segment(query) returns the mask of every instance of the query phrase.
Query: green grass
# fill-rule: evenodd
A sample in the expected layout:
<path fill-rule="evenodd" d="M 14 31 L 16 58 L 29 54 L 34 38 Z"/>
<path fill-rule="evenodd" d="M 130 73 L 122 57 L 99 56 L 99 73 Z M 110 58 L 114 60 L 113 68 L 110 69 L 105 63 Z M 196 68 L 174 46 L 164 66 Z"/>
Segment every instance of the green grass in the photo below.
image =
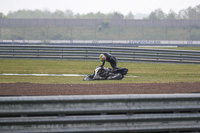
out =
<path fill-rule="evenodd" d="M 67 84 L 84 84 L 107 83 L 155 83 L 178 82 L 200 82 L 200 65 L 190 64 L 191 65 L 185 64 L 162 64 L 140 63 L 136 63 L 118 62 L 118 67 L 125 67 L 129 69 L 127 76 L 139 76 L 137 77 L 126 77 L 122 80 L 112 81 L 82 81 L 83 77 L 50 77 L 44 76 L 46 77 L 26 76 L 0 76 L 0 83 L 13 83 L 19 82 L 42 83 L 51 83 L 58 84 L 62 83 Z M 80 74 L 87 75 L 92 74 L 96 66 L 100 66 L 101 62 L 97 61 L 83 61 L 61 60 L 29 60 L 7 59 L 0 59 L 0 73 L 8 73 L 31 74 Z M 108 62 L 104 67 L 110 67 Z"/>

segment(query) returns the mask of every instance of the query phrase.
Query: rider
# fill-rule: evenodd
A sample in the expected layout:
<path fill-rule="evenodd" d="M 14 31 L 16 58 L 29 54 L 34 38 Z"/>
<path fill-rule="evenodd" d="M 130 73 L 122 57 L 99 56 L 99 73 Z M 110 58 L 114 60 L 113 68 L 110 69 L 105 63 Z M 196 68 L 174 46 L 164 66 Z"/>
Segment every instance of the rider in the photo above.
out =
<path fill-rule="evenodd" d="M 101 58 L 99 59 L 103 62 L 101 66 L 102 67 L 103 67 L 105 63 L 105 61 L 109 62 L 113 69 L 114 70 L 118 69 L 117 68 L 116 65 L 117 67 L 117 59 L 113 56 L 107 53 L 103 53 L 105 54 L 100 54 L 99 58 Z"/>

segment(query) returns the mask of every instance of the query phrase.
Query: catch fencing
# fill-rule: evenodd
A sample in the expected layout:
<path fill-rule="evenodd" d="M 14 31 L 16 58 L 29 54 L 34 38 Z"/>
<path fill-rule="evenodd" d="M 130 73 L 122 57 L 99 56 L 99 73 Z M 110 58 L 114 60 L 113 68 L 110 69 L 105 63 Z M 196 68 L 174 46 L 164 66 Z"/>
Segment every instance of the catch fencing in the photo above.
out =
<path fill-rule="evenodd" d="M 40 40 L 44 41 L 55 40 L 170 40 L 182 40 L 180 41 L 189 40 L 199 40 L 200 28 L 200 19 L 186 20 L 187 19 L 181 20 L 149 20 L 143 19 L 139 20 L 131 19 L 16 19 L 0 18 L 0 40 Z"/>
<path fill-rule="evenodd" d="M 112 26 L 119 27 L 130 27 L 128 26 L 137 27 L 170 27 L 174 28 L 178 27 L 185 28 L 199 28 L 200 26 L 200 21 L 199 19 L 193 20 L 169 20 L 147 20 L 143 19 L 139 20 L 129 19 L 6 19 L 1 18 L 0 21 L 0 27 L 16 27 L 21 26 L 19 27 L 30 26 L 63 26 L 72 27 L 77 26 L 92 27 L 96 27 L 102 24 L 103 23 L 108 23 L 109 26 L 114 27 Z"/>
<path fill-rule="evenodd" d="M 73 133 L 116 133 L 120 132 L 127 133 L 132 132 L 139 133 L 151 133 L 156 132 L 165 133 L 200 132 L 200 94 L 143 94 L 141 95 L 93 95 L 85 96 L 87 95 L 77 96 L 34 96 L 12 97 L 0 97 L 0 133 Z"/>
<path fill-rule="evenodd" d="M 136 48 L 118 47 L 113 47 L 83 46 L 65 46 L 39 45 L 0 45 L 0 58 L 22 59 L 46 59 L 77 60 L 98 60 L 99 55 L 103 53 L 109 53 L 113 55 L 117 58 L 118 61 L 129 62 L 147 62 L 172 63 L 187 63 L 200 64 L 200 51 L 175 50 L 153 49 Z"/>

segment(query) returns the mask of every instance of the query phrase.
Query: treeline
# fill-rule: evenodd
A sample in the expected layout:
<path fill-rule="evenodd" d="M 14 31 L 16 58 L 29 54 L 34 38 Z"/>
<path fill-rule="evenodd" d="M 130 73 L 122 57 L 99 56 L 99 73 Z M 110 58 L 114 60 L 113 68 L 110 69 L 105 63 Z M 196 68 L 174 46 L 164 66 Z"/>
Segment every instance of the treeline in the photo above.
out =
<path fill-rule="evenodd" d="M 194 7 L 188 7 L 187 9 L 183 9 L 181 10 L 177 13 L 172 10 L 168 11 L 170 12 L 168 13 L 163 12 L 161 9 L 158 9 L 154 11 L 152 11 L 148 17 L 148 19 L 200 19 L 200 5 L 198 5 Z"/>
<path fill-rule="evenodd" d="M 52 12 L 48 10 L 17 10 L 19 11 L 10 12 L 6 15 L 5 15 L 2 13 L 0 13 L 0 18 L 46 18 L 65 19 L 137 19 L 133 13 L 131 12 L 125 15 L 119 12 L 117 12 L 107 13 L 107 14 L 99 12 L 95 13 L 90 13 L 84 14 L 74 13 L 73 11 L 69 10 L 64 11 L 58 10 Z M 148 15 L 142 18 L 145 19 L 200 19 L 200 5 L 198 5 L 194 7 L 188 7 L 187 9 L 183 9 L 181 10 L 177 13 L 172 10 L 171 10 L 167 13 L 166 13 L 161 9 L 157 9 L 153 11 Z"/>
<path fill-rule="evenodd" d="M 46 18 L 64 19 L 121 19 L 125 18 L 134 19 L 134 15 L 130 12 L 129 14 L 124 16 L 124 15 L 118 12 L 116 12 L 105 14 L 100 12 L 94 13 L 80 14 L 79 13 L 75 14 L 73 11 L 69 10 L 64 11 L 58 10 L 52 12 L 48 10 L 20 10 L 13 12 L 9 12 L 6 17 L 9 18 Z"/>

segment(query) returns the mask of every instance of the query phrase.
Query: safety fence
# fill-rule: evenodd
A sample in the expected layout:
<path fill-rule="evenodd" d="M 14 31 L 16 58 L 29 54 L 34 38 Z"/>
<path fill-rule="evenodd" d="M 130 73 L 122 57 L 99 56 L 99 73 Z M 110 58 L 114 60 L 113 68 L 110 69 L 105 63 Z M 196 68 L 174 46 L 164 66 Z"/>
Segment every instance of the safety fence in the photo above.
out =
<path fill-rule="evenodd" d="M 127 133 L 131 132 L 142 133 L 151 133 L 155 132 L 166 133 L 182 133 L 200 132 L 200 94 L 146 94 L 138 95 L 135 94 L 131 95 L 104 95 L 60 96 L 36 96 L 0 97 L 0 133 L 73 133 L 116 133 L 120 132 Z"/>
<path fill-rule="evenodd" d="M 109 53 L 113 55 L 117 58 L 118 61 L 131 62 L 150 62 L 171 63 L 187 63 L 200 64 L 200 51 L 175 50 L 154 49 L 134 48 L 120 47 L 116 47 L 86 46 L 63 46 L 59 45 L 55 46 L 49 45 L 0 45 L 0 58 L 25 59 L 58 59 L 69 60 L 67 59 L 74 60 L 98 60 L 99 55 L 102 53 Z"/>
<path fill-rule="evenodd" d="M 178 27 L 189 28 L 199 28 L 200 24 L 200 20 L 198 19 L 194 20 L 181 19 L 183 20 L 149 20 L 143 19 L 139 20 L 129 19 L 11 19 L 5 18 L 7 19 L 1 18 L 0 21 L 0 27 L 14 27 L 21 26 L 19 27 L 36 26 L 67 26 L 65 27 L 83 26 L 88 27 L 86 26 L 92 27 L 93 25 L 93 27 L 101 25 L 103 23 L 107 24 L 108 26 L 127 27 L 125 26 L 130 27 L 130 26 L 135 27 L 170 27 L 174 28 Z"/>
<path fill-rule="evenodd" d="M 142 19 L 138 20 L 132 19 L 16 19 L 0 18 L 0 40 L 40 40 L 44 41 L 53 40 L 110 40 L 169 40 L 195 40 L 195 41 L 199 40 L 200 28 L 200 19 L 186 20 L 188 19 L 176 20 L 152 20 Z"/>

